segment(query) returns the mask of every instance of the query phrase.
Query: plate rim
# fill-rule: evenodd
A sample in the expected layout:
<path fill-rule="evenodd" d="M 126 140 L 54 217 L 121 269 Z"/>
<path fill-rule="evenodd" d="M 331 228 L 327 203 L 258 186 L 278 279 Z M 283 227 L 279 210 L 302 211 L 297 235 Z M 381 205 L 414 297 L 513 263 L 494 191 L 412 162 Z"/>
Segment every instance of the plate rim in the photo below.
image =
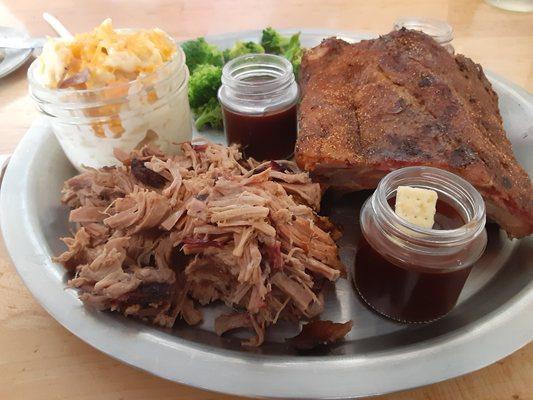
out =
<path fill-rule="evenodd" d="M 206 345 L 200 345 L 157 331 L 144 337 L 145 354 L 130 353 L 138 344 L 138 337 L 125 337 L 123 332 L 110 330 L 103 320 L 113 317 L 104 315 L 98 317 L 85 312 L 80 302 L 75 310 L 58 308 L 57 301 L 65 297 L 68 290 L 52 293 L 53 301 L 41 291 L 43 282 L 28 273 L 34 266 L 45 269 L 44 264 L 51 265 L 46 246 L 39 238 L 29 220 L 26 194 L 32 160 L 45 140 L 47 127 L 41 119 L 37 119 L 16 148 L 5 176 L 0 198 L 0 223 L 7 250 L 19 275 L 32 294 L 48 313 L 68 330 L 90 345 L 116 359 L 166 379 L 204 389 L 238 395 L 295 398 L 338 398 L 381 394 L 411 388 L 452 378 L 481 368 L 517 350 L 533 339 L 533 320 L 520 316 L 533 309 L 533 281 L 511 299 L 512 306 L 499 313 L 495 310 L 482 318 L 469 335 L 457 335 L 444 343 L 446 347 L 437 347 L 434 343 L 415 351 L 399 351 L 382 358 L 341 356 L 331 357 L 299 357 L 285 356 L 282 363 L 277 356 L 247 354 L 226 350 L 213 354 Z M 528 93 L 519 88 L 514 88 L 494 74 L 486 73 L 502 86 L 524 99 Z M 260 33 L 261 29 L 224 34 L 228 38 Z M 378 370 L 389 374 L 385 382 L 377 383 L 371 379 Z M 302 29 L 302 34 L 329 35 L 334 31 Z M 458 369 L 456 357 L 460 348 L 463 361 Z M 269 383 L 275 380 L 278 384 L 274 386 L 257 386 L 257 382 Z M 437 366 L 427 364 L 434 357 L 441 357 Z M 491 342 L 491 352 L 478 351 L 485 348 Z M 96 331 L 87 330 L 85 326 L 92 323 Z M 210 35 L 206 39 L 219 38 L 224 35 Z M 447 365 L 454 365 L 453 371 L 442 368 Z M 358 39 L 358 33 L 351 32 L 350 37 Z M 107 335 L 104 339 L 94 333 Z M 124 345 L 117 348 L 117 341 Z M 337 389 L 331 389 L 331 385 L 337 385 Z M 168 358 L 175 361 L 169 364 Z M 347 32 L 336 32 L 343 35 Z"/>

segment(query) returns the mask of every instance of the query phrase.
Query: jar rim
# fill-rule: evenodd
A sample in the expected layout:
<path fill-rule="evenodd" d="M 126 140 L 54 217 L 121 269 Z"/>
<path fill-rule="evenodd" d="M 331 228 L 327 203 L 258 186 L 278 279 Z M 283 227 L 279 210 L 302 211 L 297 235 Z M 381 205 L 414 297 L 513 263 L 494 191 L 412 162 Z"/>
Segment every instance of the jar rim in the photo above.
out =
<path fill-rule="evenodd" d="M 372 207 L 377 215 L 381 215 L 377 222 L 383 227 L 396 236 L 420 246 L 444 246 L 453 247 L 475 239 L 484 229 L 486 217 L 485 203 L 479 192 L 467 181 L 455 174 L 438 168 L 423 166 L 415 166 L 398 169 L 390 173 L 381 180 L 372 199 Z M 460 204 L 466 209 L 466 223 L 460 227 L 453 229 L 445 229 L 441 230 L 421 227 L 411 223 L 397 215 L 387 201 L 400 185 L 409 185 L 410 180 L 412 186 L 436 190 L 442 192 L 451 197 L 459 196 L 466 200 L 466 204 Z"/>
<path fill-rule="evenodd" d="M 248 96 L 263 96 L 277 92 L 286 88 L 292 84 L 295 80 L 292 64 L 284 57 L 272 54 L 260 53 L 254 53 L 239 56 L 225 64 L 222 71 L 222 85 L 227 87 L 236 92 L 244 93 Z M 261 80 L 247 79 L 254 76 L 268 76 L 273 78 L 266 80 Z"/>
<path fill-rule="evenodd" d="M 151 73 L 138 77 L 135 79 L 127 82 L 91 89 L 79 89 L 72 90 L 72 88 L 59 89 L 47 87 L 38 81 L 35 76 L 35 70 L 39 62 L 38 57 L 33 61 L 27 71 L 27 77 L 29 84 L 32 89 L 45 95 L 54 95 L 60 93 L 72 92 L 82 96 L 97 95 L 105 92 L 111 89 L 115 90 L 120 89 L 127 89 L 136 85 L 142 84 L 142 82 L 150 81 L 155 76 L 165 69 L 171 69 L 181 70 L 185 65 L 185 54 L 180 46 L 170 35 L 166 34 L 167 38 L 171 41 L 176 44 L 176 51 L 170 60 L 163 64 Z"/>

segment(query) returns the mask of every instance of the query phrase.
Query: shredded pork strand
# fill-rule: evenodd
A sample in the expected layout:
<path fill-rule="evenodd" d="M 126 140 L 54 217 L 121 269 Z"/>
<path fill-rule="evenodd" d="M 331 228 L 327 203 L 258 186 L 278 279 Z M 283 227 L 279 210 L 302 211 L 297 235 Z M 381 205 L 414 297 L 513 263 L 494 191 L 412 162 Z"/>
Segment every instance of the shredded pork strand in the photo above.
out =
<path fill-rule="evenodd" d="M 261 164 L 252 159 L 244 160 L 237 146 L 228 147 L 211 143 L 184 143 L 182 155 L 168 157 L 155 148 L 145 147 L 130 154 L 116 152 L 123 166 L 89 170 L 64 182 L 62 201 L 71 207 L 70 220 L 79 225 L 75 236 L 63 239 L 69 249 L 55 259 L 74 274 L 68 285 L 80 289 L 80 298 L 87 304 L 102 310 L 116 311 L 170 328 L 178 318 L 189 324 L 201 323 L 201 306 L 222 301 L 234 311 L 218 316 L 215 325 L 218 334 L 238 328 L 250 329 L 252 337 L 242 344 L 253 346 L 262 345 L 266 328 L 281 319 L 296 320 L 315 317 L 324 307 L 324 282 L 337 280 L 344 272 L 334 240 L 334 226 L 325 218 L 317 215 L 320 204 L 320 187 L 291 162 L 269 162 Z"/>

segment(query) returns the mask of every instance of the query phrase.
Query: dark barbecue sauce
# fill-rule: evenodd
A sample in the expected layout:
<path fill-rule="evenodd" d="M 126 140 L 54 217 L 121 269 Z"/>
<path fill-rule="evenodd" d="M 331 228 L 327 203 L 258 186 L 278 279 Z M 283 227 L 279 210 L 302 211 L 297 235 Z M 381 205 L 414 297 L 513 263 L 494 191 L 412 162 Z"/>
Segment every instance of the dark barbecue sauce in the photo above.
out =
<path fill-rule="evenodd" d="M 286 109 L 262 115 L 248 115 L 237 113 L 223 106 L 224 126 L 228 142 L 241 144 L 244 153 L 246 157 L 252 157 L 259 161 L 266 160 L 286 159 L 291 157 L 294 151 L 297 132 L 296 104 Z"/>
<path fill-rule="evenodd" d="M 432 272 L 417 266 L 415 258 L 410 265 L 398 266 L 382 257 L 362 236 L 357 251 L 355 265 L 355 281 L 358 292 L 365 302 L 378 312 L 392 319 L 403 322 L 427 322 L 443 316 L 453 308 L 469 274 L 471 267 L 449 272 Z M 466 223 L 456 209 L 444 201 L 438 200 L 436 207 L 435 223 L 432 229 L 455 229 Z M 394 198 L 389 200 L 389 204 L 394 207 Z"/>

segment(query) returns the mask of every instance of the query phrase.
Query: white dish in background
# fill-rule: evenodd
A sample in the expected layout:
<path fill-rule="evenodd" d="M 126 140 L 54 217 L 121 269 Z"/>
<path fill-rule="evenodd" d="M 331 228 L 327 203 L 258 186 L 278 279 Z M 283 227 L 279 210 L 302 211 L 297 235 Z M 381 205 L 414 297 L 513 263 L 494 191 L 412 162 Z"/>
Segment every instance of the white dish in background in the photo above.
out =
<path fill-rule="evenodd" d="M 32 49 L 8 49 L 0 48 L 0 79 L 19 68 L 23 63 L 29 59 L 32 53 Z M 0 37 L 16 37 L 27 38 L 30 36 L 25 32 L 14 28 L 6 27 L 0 27 Z"/>
<path fill-rule="evenodd" d="M 343 343 L 333 346 L 328 354 L 309 356 L 298 355 L 284 344 L 284 338 L 296 334 L 292 326 L 279 326 L 269 331 L 264 346 L 258 349 L 241 348 L 237 336 L 217 337 L 213 331 L 213 316 L 222 309 L 213 306 L 206 311 L 204 324 L 196 328 L 179 324 L 172 330 L 163 330 L 113 314 L 91 311 L 83 307 L 75 290 L 66 289 L 66 273 L 62 266 L 52 263 L 50 257 L 65 249 L 58 238 L 68 233 L 68 210 L 60 204 L 60 191 L 63 181 L 75 173 L 49 128 L 38 119 L 19 144 L 6 173 L 0 197 L 1 226 L 8 250 L 19 273 L 29 290 L 52 316 L 78 337 L 112 357 L 167 379 L 206 389 L 239 395 L 292 398 L 344 398 L 386 393 L 441 381 L 481 368 L 515 351 L 533 339 L 533 237 L 511 241 L 493 225 L 489 230 L 489 248 L 471 274 L 457 307 L 446 317 L 431 324 L 406 326 L 385 320 L 369 311 L 360 303 L 348 280 L 339 280 L 334 294 L 330 294 L 322 318 L 337 321 L 354 320 L 354 327 Z M 533 174 L 533 102 L 530 95 L 499 77 L 488 74 L 499 97 L 504 123 L 518 158 L 529 174 Z M 332 219 L 344 226 L 345 234 L 341 242 L 341 256 L 349 270 L 352 264 L 358 228 L 355 224 L 359 206 L 368 193 L 361 193 L 333 201 Z M 302 30 L 302 43 L 306 48 L 318 44 L 322 38 L 334 35 L 355 40 L 371 36 L 319 30 Z M 205 38 L 220 47 L 229 47 L 237 40 L 258 40 L 261 31 L 251 31 Z M 203 135 L 223 142 L 223 134 L 212 132 Z"/>

